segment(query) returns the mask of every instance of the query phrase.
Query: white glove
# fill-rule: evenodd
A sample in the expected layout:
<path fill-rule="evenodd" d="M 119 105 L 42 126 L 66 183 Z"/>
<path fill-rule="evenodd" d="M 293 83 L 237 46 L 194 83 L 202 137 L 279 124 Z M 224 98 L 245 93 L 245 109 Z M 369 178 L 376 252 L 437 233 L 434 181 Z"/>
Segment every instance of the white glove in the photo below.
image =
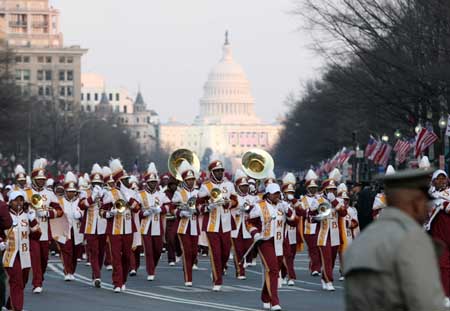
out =
<path fill-rule="evenodd" d="M 76 209 L 73 213 L 73 218 L 76 219 L 80 219 L 82 216 L 81 212 L 77 210 Z"/>
<path fill-rule="evenodd" d="M 0 243 L 0 251 L 2 251 L 6 250 L 6 249 L 8 246 L 9 245 L 5 242 L 3 241 L 1 242 Z"/>
<path fill-rule="evenodd" d="M 210 203 L 207 208 L 208 208 L 209 211 L 211 211 L 215 209 L 215 207 L 216 209 L 218 205 L 215 203 Z"/>
<path fill-rule="evenodd" d="M 254 241 L 258 241 L 262 239 L 262 235 L 260 233 L 256 233 L 253 238 Z"/>
<path fill-rule="evenodd" d="M 79 199 L 81 200 L 87 198 L 87 194 L 86 191 L 81 191 L 79 195 Z"/>
<path fill-rule="evenodd" d="M 331 192 L 327 193 L 327 199 L 331 202 L 332 202 L 336 199 L 335 195 Z"/>
<path fill-rule="evenodd" d="M 152 209 L 151 207 L 151 212 L 154 214 L 160 214 L 162 210 L 161 211 L 161 207 L 153 207 Z"/>
<path fill-rule="evenodd" d="M 47 218 L 49 215 L 48 211 L 43 210 L 39 210 L 41 211 L 38 211 L 38 216 L 43 218 Z"/>
<path fill-rule="evenodd" d="M 125 185 L 121 183 L 120 190 L 121 192 L 124 196 L 126 201 L 129 202 L 131 198 L 135 197 L 135 191 L 126 187 Z"/>
<path fill-rule="evenodd" d="M 114 217 L 114 213 L 113 215 L 110 211 L 108 211 L 105 213 L 105 217 L 108 219 L 113 218 Z"/>
<path fill-rule="evenodd" d="M 30 222 L 36 219 L 36 213 L 34 209 L 30 209 L 27 214 L 28 219 Z M 17 219 L 15 219 L 16 224 L 17 226 Z"/>
<path fill-rule="evenodd" d="M 146 210 L 143 212 L 143 216 L 146 217 L 150 216 L 152 213 L 150 210 Z"/>
<path fill-rule="evenodd" d="M 189 211 L 185 210 L 184 210 L 180 212 L 180 216 L 183 217 L 187 217 L 187 218 L 191 216 L 191 213 Z"/>

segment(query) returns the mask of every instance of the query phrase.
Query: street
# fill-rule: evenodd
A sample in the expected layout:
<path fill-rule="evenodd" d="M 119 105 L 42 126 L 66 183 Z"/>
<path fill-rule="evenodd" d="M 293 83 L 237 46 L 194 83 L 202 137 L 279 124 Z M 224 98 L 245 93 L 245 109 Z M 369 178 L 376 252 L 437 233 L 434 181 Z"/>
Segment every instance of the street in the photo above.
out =
<path fill-rule="evenodd" d="M 62 265 L 60 259 L 52 256 L 47 270 L 43 293 L 39 295 L 31 295 L 31 275 L 25 294 L 25 310 L 32 311 L 62 310 L 67 311 L 92 310 L 107 310 L 111 311 L 128 310 L 128 311 L 149 309 L 178 311 L 191 310 L 226 310 L 249 311 L 261 310 L 262 304 L 260 300 L 261 274 L 260 262 L 256 267 L 248 267 L 247 272 L 247 280 L 237 280 L 234 276 L 234 267 L 230 260 L 228 272 L 224 279 L 224 284 L 222 292 L 212 292 L 210 282 L 210 265 L 208 257 L 199 257 L 199 270 L 194 272 L 194 283 L 192 288 L 186 288 L 183 283 L 181 262 L 174 266 L 168 266 L 165 253 L 157 270 L 156 280 L 152 282 L 147 281 L 144 267 L 142 265 L 143 257 L 137 276 L 128 278 L 126 293 L 113 294 L 111 282 L 111 272 L 103 270 L 102 289 L 92 288 L 90 276 L 91 271 L 84 261 L 79 263 L 75 282 L 64 282 Z M 279 290 L 279 294 L 283 310 L 329 310 L 338 311 L 343 310 L 343 283 L 335 281 L 336 292 L 326 292 L 322 291 L 319 277 L 310 277 L 307 270 L 308 260 L 306 253 L 297 254 L 296 264 L 297 280 L 295 286 L 291 287 L 285 285 Z M 335 280 L 339 276 L 335 272 Z"/>

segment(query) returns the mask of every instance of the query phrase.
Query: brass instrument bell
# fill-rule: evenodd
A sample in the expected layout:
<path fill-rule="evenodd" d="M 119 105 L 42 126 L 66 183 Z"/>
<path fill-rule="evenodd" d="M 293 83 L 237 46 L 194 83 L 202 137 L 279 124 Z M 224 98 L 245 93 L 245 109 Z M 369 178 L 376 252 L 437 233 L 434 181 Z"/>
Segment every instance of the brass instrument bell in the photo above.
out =
<path fill-rule="evenodd" d="M 318 215 L 314 216 L 313 217 L 314 220 L 319 221 L 321 221 L 330 218 L 332 210 L 331 204 L 327 202 L 323 202 L 319 204 L 318 209 Z"/>
<path fill-rule="evenodd" d="M 172 176 L 174 176 L 178 181 L 183 181 L 181 175 L 178 171 L 179 167 L 184 160 L 188 162 L 192 166 L 196 172 L 200 172 L 200 162 L 197 155 L 194 152 L 187 149 L 176 149 L 170 156 L 168 160 L 168 169 Z"/>
<path fill-rule="evenodd" d="M 31 204 L 31 206 L 36 212 L 44 210 L 43 204 L 44 206 L 44 204 L 42 196 L 39 194 L 33 194 L 31 198 L 30 206 Z"/>
<path fill-rule="evenodd" d="M 128 207 L 128 205 L 126 201 L 122 199 L 117 199 L 119 200 L 115 201 L 114 206 L 118 213 L 120 214 L 124 214 L 124 213 Z"/>
<path fill-rule="evenodd" d="M 250 176 L 250 177 L 258 180 L 263 179 L 269 176 L 270 172 L 273 171 L 274 165 L 274 161 L 271 155 L 267 152 L 261 149 L 254 148 L 250 150 L 243 155 L 242 160 L 242 169 L 246 175 Z"/>

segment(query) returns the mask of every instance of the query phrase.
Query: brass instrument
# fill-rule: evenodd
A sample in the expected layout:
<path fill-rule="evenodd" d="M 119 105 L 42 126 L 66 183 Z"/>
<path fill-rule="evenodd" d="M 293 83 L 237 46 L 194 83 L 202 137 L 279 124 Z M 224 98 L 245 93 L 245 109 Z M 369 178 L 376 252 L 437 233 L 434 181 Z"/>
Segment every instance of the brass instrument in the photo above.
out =
<path fill-rule="evenodd" d="M 114 206 L 118 213 L 123 215 L 128 207 L 128 205 L 126 201 L 122 199 L 117 199 L 119 200 L 115 201 Z"/>
<path fill-rule="evenodd" d="M 261 149 L 256 149 L 256 148 L 248 151 L 243 155 L 242 160 L 242 169 L 246 175 L 257 180 L 263 179 L 267 177 L 274 168 L 274 161 L 271 155 L 267 152 Z"/>
<path fill-rule="evenodd" d="M 30 204 L 33 209 L 37 212 L 42 211 L 45 209 L 44 206 L 44 202 L 42 196 L 39 194 L 33 194 L 31 198 L 31 200 Z"/>
<path fill-rule="evenodd" d="M 313 219 L 317 221 L 321 221 L 327 219 L 331 217 L 332 208 L 330 203 L 326 202 L 323 202 L 319 204 L 318 209 L 318 215 L 312 217 Z"/>
<path fill-rule="evenodd" d="M 190 197 L 186 203 L 180 203 L 179 205 L 179 209 L 181 210 L 188 211 L 192 214 L 196 212 L 196 197 Z"/>
<path fill-rule="evenodd" d="M 222 190 L 218 188 L 213 188 L 212 190 L 211 188 L 210 195 L 211 199 L 210 200 L 211 203 L 216 203 L 223 202 L 224 200 L 222 193 Z"/>
<path fill-rule="evenodd" d="M 183 181 L 181 175 L 178 171 L 180 164 L 185 160 L 194 168 L 195 172 L 200 172 L 200 161 L 195 153 L 187 149 L 176 149 L 170 156 L 168 160 L 168 169 L 172 176 L 174 176 L 178 181 Z"/>

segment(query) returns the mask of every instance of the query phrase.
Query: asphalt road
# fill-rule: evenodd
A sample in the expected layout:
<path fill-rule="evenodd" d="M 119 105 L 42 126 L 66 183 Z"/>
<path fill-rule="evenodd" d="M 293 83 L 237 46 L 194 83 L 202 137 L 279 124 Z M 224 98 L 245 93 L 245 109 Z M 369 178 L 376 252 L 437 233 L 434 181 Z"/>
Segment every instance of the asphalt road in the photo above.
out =
<path fill-rule="evenodd" d="M 230 266 L 224 281 L 223 292 L 211 292 L 211 286 L 209 258 L 200 257 L 199 270 L 194 272 L 194 285 L 191 289 L 184 286 L 181 262 L 174 266 L 168 266 L 166 258 L 163 254 L 163 259 L 157 269 L 156 280 L 152 282 L 147 281 L 144 266 L 139 269 L 137 276 L 128 279 L 126 292 L 117 294 L 112 291 L 111 278 L 111 272 L 104 270 L 102 277 L 103 284 L 101 289 L 93 288 L 91 284 L 91 270 L 84 262 L 80 262 L 77 268 L 76 281 L 68 282 L 63 281 L 62 263 L 58 257 L 51 257 L 42 295 L 32 295 L 29 280 L 25 295 L 25 311 L 57 311 L 104 310 L 113 311 L 156 310 L 161 311 L 218 310 L 254 311 L 263 309 L 260 299 L 260 290 L 262 282 L 260 262 L 256 267 L 247 267 L 247 280 L 237 280 L 234 276 L 234 267 L 232 261 L 228 262 Z M 296 263 L 297 280 L 295 286 L 289 287 L 285 285 L 278 290 L 283 310 L 306 310 L 337 311 L 344 310 L 343 297 L 343 283 L 335 281 L 336 292 L 326 292 L 322 291 L 319 277 L 311 277 L 307 271 L 308 259 L 305 253 L 297 254 Z"/>

